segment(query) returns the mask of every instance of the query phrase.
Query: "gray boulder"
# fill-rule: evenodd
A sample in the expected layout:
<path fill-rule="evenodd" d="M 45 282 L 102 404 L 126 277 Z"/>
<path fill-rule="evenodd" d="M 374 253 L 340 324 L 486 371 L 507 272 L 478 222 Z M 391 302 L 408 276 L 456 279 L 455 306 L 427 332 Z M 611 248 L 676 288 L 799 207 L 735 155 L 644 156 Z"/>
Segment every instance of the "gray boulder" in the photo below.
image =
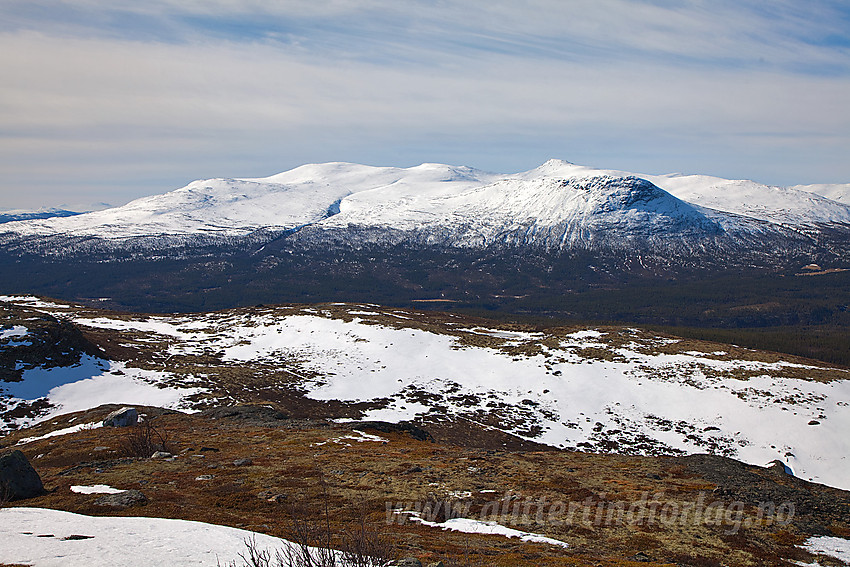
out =
<path fill-rule="evenodd" d="M 40 496 L 46 492 L 38 474 L 21 451 L 15 450 L 10 452 L 0 455 L 0 499 L 11 501 L 26 499 Z"/>
<path fill-rule="evenodd" d="M 110 413 L 103 421 L 103 427 L 127 427 L 135 425 L 138 421 L 138 411 L 132 407 L 124 407 Z"/>
<path fill-rule="evenodd" d="M 107 506 L 115 508 L 127 508 L 133 506 L 147 504 L 148 500 L 146 496 L 139 490 L 127 490 L 122 492 L 114 494 L 109 494 L 102 496 L 95 500 L 94 504 L 98 506 Z"/>
<path fill-rule="evenodd" d="M 423 567 L 421 562 L 416 558 L 412 557 L 408 557 L 403 559 L 398 560 L 393 564 L 397 567 Z"/>

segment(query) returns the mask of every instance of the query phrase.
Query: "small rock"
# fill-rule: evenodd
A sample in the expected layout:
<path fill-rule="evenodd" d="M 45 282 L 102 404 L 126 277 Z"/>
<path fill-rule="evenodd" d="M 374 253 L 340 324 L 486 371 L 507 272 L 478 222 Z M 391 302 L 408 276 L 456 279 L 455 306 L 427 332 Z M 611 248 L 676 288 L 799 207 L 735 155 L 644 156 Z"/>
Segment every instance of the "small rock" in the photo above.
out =
<path fill-rule="evenodd" d="M 634 555 L 631 559 L 634 561 L 639 562 L 651 562 L 652 560 L 646 553 L 642 552 L 638 552 L 638 553 Z"/>
<path fill-rule="evenodd" d="M 152 454 L 150 458 L 153 459 L 166 459 L 174 457 L 175 456 L 171 453 L 163 451 L 158 451 Z"/>
<path fill-rule="evenodd" d="M 423 470 L 421 466 L 416 465 L 408 469 L 405 473 L 406 474 L 420 473 L 424 471 Z"/>
<path fill-rule="evenodd" d="M 103 427 L 127 427 L 135 425 L 138 421 L 138 411 L 132 407 L 124 407 L 109 413 L 103 422 Z"/>
<path fill-rule="evenodd" d="M 645 475 L 647 476 L 645 477 L 656 480 L 662 480 L 662 477 L 659 475 L 655 473 L 649 473 Z"/>
<path fill-rule="evenodd" d="M 221 451 L 217 448 L 209 447 L 202 447 L 200 450 L 200 452 L 204 453 L 205 452 L 217 452 Z"/>
<path fill-rule="evenodd" d="M 20 450 L 15 450 L 0 456 L 0 494 L 10 501 L 32 498 L 45 494 L 45 489 L 39 475 L 31 465 L 24 454 Z"/>
<path fill-rule="evenodd" d="M 116 508 L 125 508 L 137 505 L 143 505 L 147 504 L 148 500 L 146 496 L 140 491 L 134 489 L 115 494 L 110 494 L 102 496 L 95 500 L 94 504 L 98 506 L 108 506 Z"/>
<path fill-rule="evenodd" d="M 792 469 L 779 460 L 772 460 L 767 469 L 775 473 L 793 475 Z"/>
<path fill-rule="evenodd" d="M 409 557 L 396 561 L 394 565 L 397 567 L 422 567 L 422 563 L 417 559 L 413 557 Z"/>
<path fill-rule="evenodd" d="M 213 479 L 215 475 L 201 475 L 197 477 L 194 479 L 197 481 L 208 481 Z"/>
<path fill-rule="evenodd" d="M 445 567 L 443 562 L 442 561 L 438 561 L 429 564 L 428 567 Z"/>
<path fill-rule="evenodd" d="M 287 500 L 287 496 L 282 494 L 277 494 L 268 498 L 268 502 L 279 504 L 283 503 Z"/>
<path fill-rule="evenodd" d="M 238 459 L 233 461 L 233 465 L 238 467 L 245 466 L 249 466 L 253 464 L 253 460 L 250 458 L 241 458 L 243 459 Z"/>

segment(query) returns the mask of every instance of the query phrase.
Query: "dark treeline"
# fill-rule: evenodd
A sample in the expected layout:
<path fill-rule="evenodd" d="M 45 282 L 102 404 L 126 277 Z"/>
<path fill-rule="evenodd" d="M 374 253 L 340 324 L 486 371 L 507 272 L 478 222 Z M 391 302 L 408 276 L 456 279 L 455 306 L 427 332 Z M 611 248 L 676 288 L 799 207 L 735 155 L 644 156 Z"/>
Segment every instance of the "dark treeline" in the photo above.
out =
<path fill-rule="evenodd" d="M 451 253 L 397 249 L 377 253 L 373 250 L 332 251 L 322 255 L 279 250 L 273 255 L 209 252 L 190 257 L 51 259 L 17 256 L 0 251 L 0 293 L 32 293 L 121 310 L 156 313 L 206 311 L 265 303 L 367 302 L 391 306 L 456 311 L 499 319 L 543 325 L 561 325 L 579 322 L 612 323 L 651 326 L 676 334 L 801 355 L 850 366 L 850 271 L 803 277 L 788 273 L 736 272 L 694 269 L 673 274 L 649 274 L 622 269 L 621 258 L 600 259 L 589 254 L 550 258 L 499 255 L 481 256 L 480 251 Z M 443 299 L 447 302 L 421 303 L 421 299 Z"/>

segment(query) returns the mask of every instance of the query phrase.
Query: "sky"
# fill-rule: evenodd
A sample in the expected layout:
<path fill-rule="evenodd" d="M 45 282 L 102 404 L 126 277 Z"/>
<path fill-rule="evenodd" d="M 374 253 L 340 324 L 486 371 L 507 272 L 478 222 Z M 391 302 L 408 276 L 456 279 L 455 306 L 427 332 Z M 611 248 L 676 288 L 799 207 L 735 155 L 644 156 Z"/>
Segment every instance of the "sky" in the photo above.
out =
<path fill-rule="evenodd" d="M 531 169 L 553 157 L 596 167 L 647 173 L 702 173 L 779 185 L 850 182 L 850 4 L 845 0 L 417 0 L 0 0 L 0 209 L 58 207 L 84 210 L 172 190 L 196 179 L 219 177 L 264 177 L 307 163 L 338 161 L 410 167 L 427 161 L 508 173 Z"/>

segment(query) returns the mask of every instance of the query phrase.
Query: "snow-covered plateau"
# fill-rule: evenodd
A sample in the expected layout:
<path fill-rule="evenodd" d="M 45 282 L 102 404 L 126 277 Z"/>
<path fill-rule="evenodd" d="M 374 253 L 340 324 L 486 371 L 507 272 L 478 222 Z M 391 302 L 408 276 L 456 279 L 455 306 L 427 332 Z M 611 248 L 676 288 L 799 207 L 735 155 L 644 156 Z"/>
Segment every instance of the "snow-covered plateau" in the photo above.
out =
<path fill-rule="evenodd" d="M 713 453 L 764 466 L 779 460 L 791 475 L 849 490 L 850 374 L 847 370 L 792 357 L 715 344 L 675 338 L 623 327 L 533 329 L 484 323 L 455 315 L 347 304 L 248 308 L 204 314 L 137 316 L 95 310 L 23 296 L 0 298 L 19 315 L 0 347 L 6 360 L 23 360 L 27 346 L 16 343 L 29 319 L 44 314 L 72 324 L 111 355 L 112 359 L 80 355 L 78 363 L 49 368 L 17 363 L 21 380 L 0 384 L 6 426 L 25 426 L 65 413 L 108 403 L 136 403 L 188 409 L 235 403 L 295 403 L 339 420 L 413 421 L 425 426 L 458 423 L 551 446 L 588 451 L 659 455 Z M 31 406 L 38 409 L 24 419 L 11 410 Z M 32 406 L 38 399 L 49 404 Z"/>

